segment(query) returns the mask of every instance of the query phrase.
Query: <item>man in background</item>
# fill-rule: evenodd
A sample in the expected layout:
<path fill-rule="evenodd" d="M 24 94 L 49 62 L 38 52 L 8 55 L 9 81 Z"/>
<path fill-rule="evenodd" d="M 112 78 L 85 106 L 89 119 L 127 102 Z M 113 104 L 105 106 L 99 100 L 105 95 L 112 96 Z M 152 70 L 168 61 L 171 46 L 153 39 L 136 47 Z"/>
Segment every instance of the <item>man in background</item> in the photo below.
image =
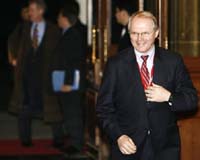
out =
<path fill-rule="evenodd" d="M 79 18 L 80 10 L 80 6 L 76 0 L 70 0 L 66 2 L 65 5 L 70 7 L 73 13 L 76 17 L 76 20 L 74 24 L 73 25 L 75 29 L 79 32 L 81 41 L 81 61 L 82 75 L 81 79 L 82 87 L 82 101 L 84 106 L 85 97 L 86 81 L 86 63 L 88 56 L 87 58 L 88 53 L 87 36 L 87 26 L 83 24 Z"/>
<path fill-rule="evenodd" d="M 57 103 L 57 99 L 53 94 L 52 89 L 51 78 L 49 72 L 50 60 L 58 40 L 60 36 L 60 33 L 57 27 L 51 23 L 45 20 L 44 15 L 46 8 L 46 3 L 42 0 L 30 0 L 28 5 L 29 11 L 29 21 L 23 28 L 19 41 L 20 41 L 19 48 L 17 54 L 17 61 L 15 69 L 15 81 L 13 94 L 9 111 L 13 113 L 18 113 L 18 117 L 19 137 L 23 146 L 29 147 L 33 145 L 32 143 L 31 128 L 33 118 L 40 118 L 46 122 L 53 123 L 61 122 L 62 118 L 61 112 Z M 55 137 L 53 134 L 53 138 L 55 141 Z"/>
<path fill-rule="evenodd" d="M 131 43 L 128 29 L 128 25 L 129 19 L 133 12 L 136 11 L 137 11 L 137 6 L 138 6 L 136 1 L 126 0 L 118 0 L 116 4 L 116 11 L 115 16 L 118 23 L 123 26 L 122 30 L 121 31 L 121 35 L 120 39 L 118 43 L 118 51 L 120 51 L 127 48 L 131 46 Z"/>
<path fill-rule="evenodd" d="M 81 35 L 74 25 L 77 21 L 77 17 L 73 9 L 70 5 L 67 5 L 61 9 L 58 16 L 58 24 L 62 31 L 62 35 L 55 50 L 55 58 L 52 59 L 52 72 L 58 70 L 64 71 L 65 73 L 64 85 L 61 87 L 61 91 L 58 95 L 59 104 L 63 114 L 64 120 L 63 118 L 63 123 L 57 124 L 54 127 L 54 131 L 57 138 L 57 144 L 54 146 L 63 150 L 69 154 L 74 154 L 80 152 L 82 148 L 83 144 L 83 117 L 82 113 L 83 107 L 81 101 L 82 96 L 81 92 L 82 84 L 80 79 L 82 72 L 81 64 L 82 60 L 82 46 Z M 68 137 L 69 145 L 66 146 L 65 141 L 65 137 Z M 78 87 L 74 87 L 74 81 Z M 75 74 L 76 71 L 78 71 L 78 75 Z"/>

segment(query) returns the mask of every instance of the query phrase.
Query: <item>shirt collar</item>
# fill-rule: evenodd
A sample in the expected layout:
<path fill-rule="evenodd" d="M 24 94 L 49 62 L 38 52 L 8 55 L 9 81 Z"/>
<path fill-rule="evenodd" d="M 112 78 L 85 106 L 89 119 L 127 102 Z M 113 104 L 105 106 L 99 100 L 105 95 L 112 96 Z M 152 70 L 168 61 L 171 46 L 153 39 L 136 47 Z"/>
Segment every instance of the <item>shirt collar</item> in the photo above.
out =
<path fill-rule="evenodd" d="M 33 22 L 33 25 L 32 26 L 38 25 L 38 27 L 42 25 L 45 25 L 45 21 L 43 21 L 45 20 L 41 21 L 37 23 Z"/>
<path fill-rule="evenodd" d="M 155 45 L 153 45 L 153 46 L 148 52 L 144 54 L 145 53 L 138 52 L 134 47 L 134 51 L 136 56 L 137 61 L 143 61 L 141 57 L 143 55 L 148 55 L 149 57 L 148 56 L 148 61 L 151 60 L 149 61 L 153 61 L 153 60 L 155 53 Z"/>
<path fill-rule="evenodd" d="M 65 27 L 67 28 L 63 28 L 62 31 L 63 35 L 70 27 Z"/>

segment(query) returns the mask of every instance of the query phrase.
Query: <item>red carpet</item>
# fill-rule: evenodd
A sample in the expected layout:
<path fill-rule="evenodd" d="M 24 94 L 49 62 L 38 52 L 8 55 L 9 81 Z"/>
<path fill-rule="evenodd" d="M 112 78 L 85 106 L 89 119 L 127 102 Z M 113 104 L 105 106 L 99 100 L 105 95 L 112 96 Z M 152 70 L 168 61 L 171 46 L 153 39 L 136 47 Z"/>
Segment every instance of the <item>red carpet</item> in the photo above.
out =
<path fill-rule="evenodd" d="M 56 155 L 63 154 L 60 151 L 52 147 L 52 141 L 48 139 L 43 139 L 33 140 L 33 146 L 31 147 L 23 147 L 20 142 L 20 141 L 15 139 L 11 140 L 10 139 L 8 140 L 0 140 L 0 156 L 12 156 L 29 155 Z"/>

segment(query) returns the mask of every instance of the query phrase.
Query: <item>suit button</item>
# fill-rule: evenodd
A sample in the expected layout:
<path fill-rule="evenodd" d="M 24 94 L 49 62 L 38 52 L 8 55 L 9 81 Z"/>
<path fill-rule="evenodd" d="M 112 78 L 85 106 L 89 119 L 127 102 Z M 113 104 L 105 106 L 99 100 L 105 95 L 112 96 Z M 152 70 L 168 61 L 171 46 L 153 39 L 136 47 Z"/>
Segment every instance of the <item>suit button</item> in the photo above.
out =
<path fill-rule="evenodd" d="M 147 134 L 150 135 L 151 133 L 150 129 L 149 131 L 148 129 Z"/>

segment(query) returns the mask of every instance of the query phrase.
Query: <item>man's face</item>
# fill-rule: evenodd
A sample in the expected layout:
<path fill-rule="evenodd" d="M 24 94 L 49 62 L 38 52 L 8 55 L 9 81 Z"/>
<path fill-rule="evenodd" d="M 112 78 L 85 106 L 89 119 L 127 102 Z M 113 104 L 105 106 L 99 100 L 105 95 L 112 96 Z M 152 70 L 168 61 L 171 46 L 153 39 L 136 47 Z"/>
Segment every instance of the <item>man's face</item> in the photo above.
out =
<path fill-rule="evenodd" d="M 64 18 L 60 12 L 57 19 L 58 25 L 60 28 L 63 28 Z"/>
<path fill-rule="evenodd" d="M 135 17 L 134 19 L 133 17 L 130 27 L 130 34 L 131 42 L 135 49 L 140 52 L 143 53 L 145 53 L 151 49 L 154 44 L 155 40 L 157 37 L 159 33 L 159 31 L 154 29 L 154 25 L 153 21 L 149 18 Z"/>
<path fill-rule="evenodd" d="M 121 10 L 118 8 L 116 8 L 115 16 L 117 21 L 119 24 L 123 24 L 123 17 L 124 19 L 123 14 L 123 10 Z"/>
<path fill-rule="evenodd" d="M 29 9 L 30 8 L 27 7 L 23 8 L 21 12 L 21 16 L 23 20 L 29 20 Z"/>
<path fill-rule="evenodd" d="M 34 3 L 33 3 L 29 5 L 29 16 L 31 21 L 34 22 L 40 21 L 43 17 L 44 11 L 44 9 L 43 9 L 36 4 Z"/>

